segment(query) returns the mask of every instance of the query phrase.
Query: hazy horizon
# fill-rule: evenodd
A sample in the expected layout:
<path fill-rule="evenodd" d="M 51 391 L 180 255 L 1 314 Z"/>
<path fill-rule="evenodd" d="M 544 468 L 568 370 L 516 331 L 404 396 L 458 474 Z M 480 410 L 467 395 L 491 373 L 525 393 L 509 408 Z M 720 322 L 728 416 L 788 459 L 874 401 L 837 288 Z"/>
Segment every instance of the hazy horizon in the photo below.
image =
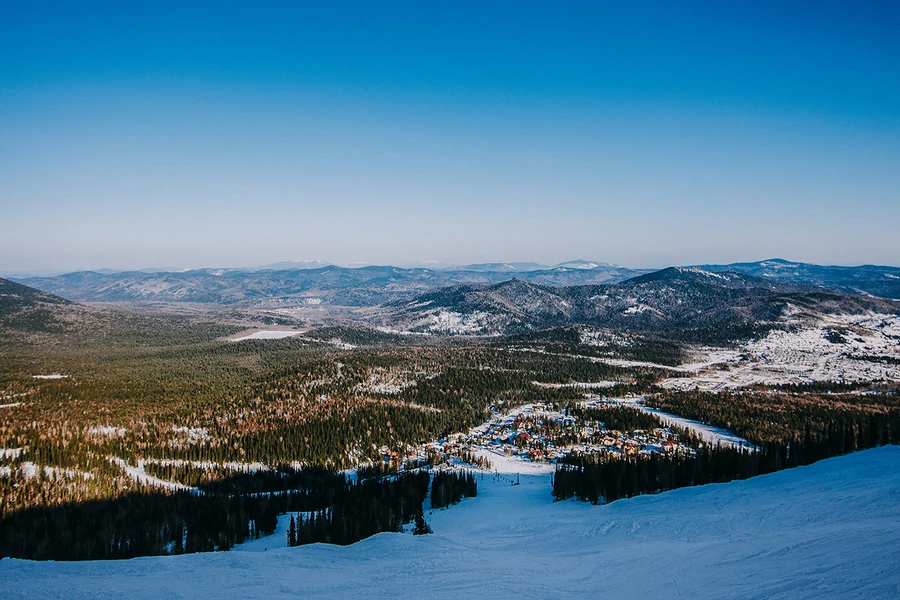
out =
<path fill-rule="evenodd" d="M 600 260 L 578 259 L 556 263 L 549 263 L 537 261 L 483 261 L 475 263 L 460 264 L 431 261 L 391 264 L 368 262 L 341 263 L 316 260 L 286 260 L 263 264 L 246 264 L 228 265 L 222 264 L 185 266 L 148 266 L 116 268 L 100 267 L 66 270 L 67 269 L 40 269 L 29 271 L 0 270 L 0 277 L 22 278 L 27 277 L 51 277 L 76 272 L 183 272 L 207 269 L 249 270 L 271 268 L 275 265 L 285 264 L 277 268 L 308 268 L 287 266 L 287 263 L 321 263 L 321 266 L 335 266 L 345 268 L 359 268 L 377 266 L 388 266 L 407 269 L 424 268 L 438 270 L 490 264 L 505 265 L 514 265 L 530 263 L 550 268 L 581 260 L 634 270 L 659 270 L 671 267 L 688 267 L 704 265 L 724 265 L 736 263 L 753 263 L 771 260 L 786 260 L 790 262 L 801 262 L 782 257 L 770 257 L 762 259 L 733 261 L 729 263 L 719 263 L 712 261 L 679 264 L 625 265 Z M 900 268 L 900 264 L 857 263 L 853 264 L 819 263 L 810 263 L 825 266 L 852 267 L 868 265 Z"/>
<path fill-rule="evenodd" d="M 821 264 L 900 264 L 900 36 L 900 7 L 893 3 L 821 3 L 676 6 L 651 2 L 637 6 L 525 3 L 378 6 L 277 3 L 259 7 L 227 2 L 204 8 L 164 2 L 151 5 L 24 3 L 6 6 L 0 30 L 0 190 L 4 235 L 0 237 L 0 273 L 142 268 L 251 267 L 305 256 L 342 264 L 473 264 L 513 257 L 552 265 L 579 257 L 633 267 L 742 262 L 776 257 Z"/>

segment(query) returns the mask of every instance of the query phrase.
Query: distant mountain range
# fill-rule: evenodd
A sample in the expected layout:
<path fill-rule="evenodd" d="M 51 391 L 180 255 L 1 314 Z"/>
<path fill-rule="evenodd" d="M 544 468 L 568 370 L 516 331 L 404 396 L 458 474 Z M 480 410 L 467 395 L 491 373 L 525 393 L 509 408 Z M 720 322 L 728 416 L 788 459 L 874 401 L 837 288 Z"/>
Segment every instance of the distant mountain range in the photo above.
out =
<path fill-rule="evenodd" d="M 604 263 L 579 260 L 548 267 L 534 263 L 489 263 L 442 269 L 371 266 L 352 268 L 330 265 L 322 266 L 314 261 L 278 263 L 259 269 L 203 269 L 175 272 L 106 272 L 84 271 L 49 277 L 16 278 L 20 283 L 73 300 L 112 302 L 182 302 L 211 303 L 257 307 L 279 307 L 309 304 L 352 306 L 372 306 L 405 301 L 427 292 L 451 286 L 493 285 L 514 279 L 539 286 L 560 287 L 613 284 L 651 273 Z M 775 259 L 758 262 L 700 266 L 703 271 L 714 273 L 730 272 L 748 275 L 783 284 L 794 284 L 851 294 L 900 299 L 900 268 L 883 266 L 838 267 L 797 263 Z"/>
<path fill-rule="evenodd" d="M 729 271 L 751 275 L 788 283 L 797 283 L 821 287 L 846 293 L 868 295 L 885 298 L 900 299 L 900 267 L 865 265 L 852 267 L 838 266 L 825 266 L 805 263 L 791 262 L 780 258 L 750 263 L 736 263 L 725 265 L 705 265 L 700 268 L 710 271 Z"/>
<path fill-rule="evenodd" d="M 67 298 L 80 301 L 129 302 L 189 302 L 250 305 L 255 306 L 287 306 L 309 302 L 349 306 L 371 306 L 408 298 L 428 290 L 458 284 L 493 284 L 517 277 L 533 283 L 547 285 L 575 285 L 607 283 L 625 280 L 643 272 L 610 265 L 598 265 L 593 268 L 559 267 L 526 271 L 518 271 L 507 268 L 492 271 L 489 265 L 477 265 L 470 269 L 452 269 L 442 270 L 380 266 L 349 268 L 330 265 L 316 268 L 294 268 L 278 270 L 204 269 L 179 272 L 152 273 L 139 271 L 113 273 L 86 271 L 51 277 L 32 277 L 17 279 L 21 283 Z"/>
<path fill-rule="evenodd" d="M 789 316 L 796 321 L 819 314 L 876 311 L 894 313 L 900 310 L 900 305 L 884 300 L 827 291 L 815 287 L 784 282 L 731 272 L 715 272 L 692 268 L 669 268 L 613 284 L 552 287 L 537 285 L 516 279 L 492 285 L 459 285 L 430 291 L 407 301 L 394 303 L 385 307 L 392 326 L 414 331 L 441 333 L 509 334 L 577 324 L 598 326 L 681 340 L 714 343 L 753 336 L 781 323 Z"/>
<path fill-rule="evenodd" d="M 89 300 L 215 303 L 248 308 L 281 308 L 306 304 L 369 308 L 354 312 L 353 322 L 412 332 L 447 334 L 508 335 L 576 325 L 599 327 L 677 341 L 719 343 L 756 336 L 774 328 L 815 320 L 826 314 L 900 313 L 900 302 L 790 281 L 807 272 L 823 273 L 811 268 L 777 267 L 780 277 L 763 277 L 730 271 L 675 267 L 629 277 L 633 273 L 619 267 L 563 268 L 514 273 L 495 271 L 439 271 L 385 267 L 297 269 L 280 271 L 195 270 L 182 273 L 75 273 L 53 278 L 36 278 L 25 282 L 54 291 L 54 295 L 0 278 L 0 328 L 48 332 L 60 328 L 83 308 L 59 296 Z M 845 272 L 836 285 L 841 285 L 852 275 Z M 775 268 L 755 263 L 743 268 Z"/>

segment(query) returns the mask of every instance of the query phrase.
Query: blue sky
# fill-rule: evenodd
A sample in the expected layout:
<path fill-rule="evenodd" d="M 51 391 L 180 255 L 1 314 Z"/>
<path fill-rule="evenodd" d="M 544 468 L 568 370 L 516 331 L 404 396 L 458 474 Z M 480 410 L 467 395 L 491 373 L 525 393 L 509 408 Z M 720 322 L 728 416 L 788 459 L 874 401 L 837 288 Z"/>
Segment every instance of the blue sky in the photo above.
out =
<path fill-rule="evenodd" d="M 578 257 L 639 267 L 780 257 L 833 264 L 900 263 L 900 5 L 894 2 L 736 3 L 339 3 L 90 3 L 1 2 L 0 7 L 0 215 L 0 269 L 5 272 L 94 268 L 245 266 L 290 259 L 403 264 L 514 261 L 559 262 Z"/>

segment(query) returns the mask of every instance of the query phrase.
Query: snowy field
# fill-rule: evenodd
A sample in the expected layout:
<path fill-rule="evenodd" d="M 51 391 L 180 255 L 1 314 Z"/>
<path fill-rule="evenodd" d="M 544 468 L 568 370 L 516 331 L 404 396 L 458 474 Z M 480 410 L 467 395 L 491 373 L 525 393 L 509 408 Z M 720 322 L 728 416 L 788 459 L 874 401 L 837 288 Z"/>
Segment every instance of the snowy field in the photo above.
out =
<path fill-rule="evenodd" d="M 597 506 L 575 502 L 551 503 L 548 474 L 521 476 L 521 485 L 513 486 L 508 476 L 479 480 L 479 496 L 448 509 L 426 514 L 435 535 L 381 534 L 348 547 L 321 545 L 254 551 L 143 558 L 124 561 L 60 563 L 0 559 L 0 595 L 4 598 L 399 598 L 697 598 L 795 599 L 816 598 L 897 599 L 900 595 L 900 477 L 900 447 L 884 447 L 740 482 L 684 489 Z"/>
<path fill-rule="evenodd" d="M 424 314 L 422 318 L 415 322 L 408 325 L 403 333 L 413 333 L 408 330 L 412 329 L 417 332 L 462 335 L 495 335 L 496 324 L 497 318 L 490 313 L 477 310 L 470 313 L 463 313 L 441 309 L 435 309 Z M 416 305 L 410 305 L 409 308 L 423 307 L 431 303 L 429 302 Z"/>
<path fill-rule="evenodd" d="M 762 339 L 748 343 L 738 350 L 704 349 L 697 352 L 692 363 L 681 366 L 678 370 L 689 372 L 689 376 L 665 380 L 661 385 L 670 389 L 688 389 L 697 388 L 708 391 L 717 391 L 751 385 L 772 385 L 826 381 L 861 382 L 883 380 L 893 382 L 900 382 L 900 316 L 869 314 L 865 315 L 825 315 L 816 326 L 790 331 L 775 330 Z"/>
<path fill-rule="evenodd" d="M 235 342 L 247 340 L 274 339 L 281 339 L 298 335 L 304 332 L 303 331 L 291 330 L 292 331 L 278 330 L 261 330 L 248 334 L 242 335 L 239 337 L 233 338 L 229 341 Z"/>

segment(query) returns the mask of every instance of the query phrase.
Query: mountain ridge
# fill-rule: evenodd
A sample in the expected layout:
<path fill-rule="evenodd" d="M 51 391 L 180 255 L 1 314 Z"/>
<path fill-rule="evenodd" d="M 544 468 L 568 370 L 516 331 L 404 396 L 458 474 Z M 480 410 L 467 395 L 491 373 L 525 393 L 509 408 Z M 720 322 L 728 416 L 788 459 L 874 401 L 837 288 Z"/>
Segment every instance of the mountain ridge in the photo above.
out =
<path fill-rule="evenodd" d="M 633 278 L 616 284 L 557 287 L 542 286 L 516 279 L 491 285 L 466 285 L 430 291 L 404 302 L 396 302 L 386 306 L 388 322 L 415 332 L 453 333 L 510 334 L 578 324 L 608 328 L 680 340 L 714 343 L 749 337 L 785 323 L 789 315 L 794 321 L 820 313 L 842 312 L 856 314 L 867 311 L 898 312 L 900 306 L 888 301 L 824 290 L 815 287 L 775 281 L 737 273 L 714 273 L 692 268 L 673 267 Z"/>

